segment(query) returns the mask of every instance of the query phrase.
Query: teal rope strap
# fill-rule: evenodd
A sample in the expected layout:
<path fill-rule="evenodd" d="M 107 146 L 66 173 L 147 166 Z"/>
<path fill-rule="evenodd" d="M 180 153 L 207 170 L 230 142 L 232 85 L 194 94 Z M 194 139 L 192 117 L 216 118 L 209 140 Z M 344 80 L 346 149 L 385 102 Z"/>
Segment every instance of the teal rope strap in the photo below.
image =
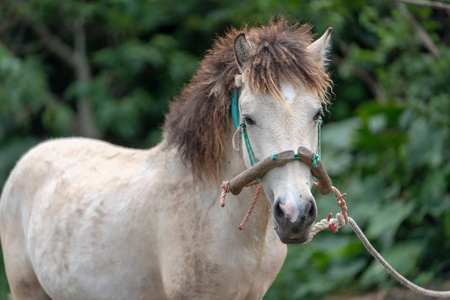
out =
<path fill-rule="evenodd" d="M 249 141 L 248 136 L 245 129 L 246 128 L 245 123 L 241 122 L 240 126 L 242 127 L 242 132 L 246 146 L 247 151 L 248 153 L 251 166 L 253 166 L 256 162 L 256 160 Z M 254 182 L 257 182 L 260 178 L 258 177 L 254 179 Z"/>
<path fill-rule="evenodd" d="M 323 120 L 322 121 L 322 116 L 319 116 L 318 129 L 318 154 L 320 158 L 321 155 L 321 127 Z"/>
<path fill-rule="evenodd" d="M 239 124 L 239 108 L 238 104 L 239 96 L 239 90 L 237 87 L 232 94 L 231 104 L 232 116 L 236 130 L 238 128 Z"/>
<path fill-rule="evenodd" d="M 246 130 L 246 126 L 244 122 L 241 122 L 240 125 L 242 128 L 242 132 L 244 139 L 244 140 L 249 158 L 251 166 L 253 166 L 256 162 L 256 160 L 253 153 L 248 137 Z"/>
<path fill-rule="evenodd" d="M 321 126 L 323 121 L 322 116 L 319 116 L 318 121 L 318 153 L 317 155 L 313 155 L 312 159 L 312 163 L 314 167 L 317 167 L 317 162 L 321 160 Z M 318 179 L 320 178 L 316 177 L 317 180 L 320 180 Z"/>

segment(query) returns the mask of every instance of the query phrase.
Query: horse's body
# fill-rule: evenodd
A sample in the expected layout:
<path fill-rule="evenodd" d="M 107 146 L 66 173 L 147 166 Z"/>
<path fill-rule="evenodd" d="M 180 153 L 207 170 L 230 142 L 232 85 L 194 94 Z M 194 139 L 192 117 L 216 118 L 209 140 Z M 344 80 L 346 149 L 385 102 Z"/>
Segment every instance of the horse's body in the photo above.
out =
<path fill-rule="evenodd" d="M 311 177 L 309 169 L 299 163 L 287 165 L 281 169 L 291 178 L 297 177 L 300 183 L 285 183 L 282 176 L 274 170 L 262 179 L 264 191 L 246 227 L 240 232 L 237 227 L 249 206 L 255 187 L 245 190 L 238 196 L 229 196 L 225 209 L 219 206 L 221 180 L 232 178 L 249 166 L 245 153 L 233 151 L 231 141 L 234 131 L 227 103 L 231 87 L 218 76 L 215 85 L 198 87 L 206 91 L 199 98 L 192 97 L 196 88 L 189 88 L 175 103 L 167 117 L 164 140 L 157 146 L 149 150 L 133 150 L 90 139 L 73 138 L 53 140 L 40 144 L 22 157 L 8 179 L 1 196 L 0 231 L 7 274 L 13 298 L 21 299 L 260 299 L 271 285 L 281 267 L 286 255 L 286 245 L 281 243 L 277 235 L 285 242 L 303 240 L 311 223 L 304 224 L 305 217 L 315 219 L 315 204 L 310 195 Z M 294 149 L 301 142 L 312 149 L 317 142 L 315 133 L 288 134 L 284 143 L 283 134 L 278 132 L 274 138 L 263 138 L 270 146 L 258 144 L 249 127 L 249 135 L 258 159 L 268 151 L 274 153 L 287 147 Z M 282 93 L 293 110 L 308 108 L 303 114 L 313 117 L 321 103 L 318 97 L 303 97 L 289 85 L 282 84 Z M 275 202 L 286 223 L 299 224 L 294 231 L 284 229 L 284 224 L 272 219 L 269 211 Z M 273 98 L 267 98 L 267 114 L 286 109 Z M 200 108 L 203 98 L 224 103 L 212 110 Z M 251 110 L 250 93 L 244 90 L 242 108 L 245 112 Z M 236 67 L 224 75 L 229 83 L 238 72 Z M 216 136 L 217 142 L 208 148 L 200 143 L 215 143 L 203 137 Z M 304 212 L 295 210 L 305 204 L 309 208 Z M 203 79 L 201 70 L 193 82 Z M 288 191 L 287 200 L 277 194 Z M 186 104 L 184 111 L 175 105 Z M 215 128 L 217 122 L 225 124 L 220 128 Z M 288 26 L 281 22 L 272 26 Z M 223 108 L 223 117 L 217 111 Z M 191 151 L 198 151 L 196 158 Z M 223 56 L 217 48 L 217 56 Z"/>
<path fill-rule="evenodd" d="M 280 268 L 286 252 L 285 246 L 278 241 L 267 214 L 267 204 L 261 201 L 255 216 L 244 232 L 237 230 L 239 214 L 230 214 L 220 208 L 217 201 L 220 196 L 218 187 L 199 184 L 181 162 L 176 150 L 164 151 L 164 143 L 147 151 L 128 149 L 89 139 L 62 139 L 43 143 L 22 158 L 4 189 L 2 208 L 2 241 L 10 285 L 17 298 L 35 298 L 40 284 L 53 299 L 174 299 L 187 298 L 258 299 L 267 290 Z M 229 202 L 230 209 L 244 215 L 251 196 L 243 194 L 239 200 Z"/>

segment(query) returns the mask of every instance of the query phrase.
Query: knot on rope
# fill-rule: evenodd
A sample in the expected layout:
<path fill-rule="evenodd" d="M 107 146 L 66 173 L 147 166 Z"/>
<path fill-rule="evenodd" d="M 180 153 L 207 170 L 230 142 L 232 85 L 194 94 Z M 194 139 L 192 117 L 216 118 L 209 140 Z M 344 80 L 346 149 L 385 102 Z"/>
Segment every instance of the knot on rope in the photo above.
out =
<path fill-rule="evenodd" d="M 338 222 L 337 224 L 338 228 L 342 227 L 348 223 L 345 218 L 341 213 L 337 213 L 336 215 L 336 219 Z"/>
<path fill-rule="evenodd" d="M 302 244 L 306 244 L 310 242 L 311 242 L 315 235 L 321 231 L 326 230 L 324 229 L 330 228 L 334 234 L 337 230 L 345 225 L 346 225 L 345 220 L 341 213 L 337 213 L 335 218 L 331 218 L 332 214 L 330 213 L 326 219 L 323 219 L 315 223 L 312 227 L 309 234 L 308 239 Z"/>
<path fill-rule="evenodd" d="M 318 155 L 314 154 L 312 158 L 312 165 L 315 167 L 317 167 L 317 162 L 321 160 L 321 159 L 320 155 Z"/>
<path fill-rule="evenodd" d="M 344 198 L 347 194 L 346 193 L 342 194 L 340 192 L 336 187 L 332 186 L 332 188 L 336 197 L 337 202 L 342 212 L 336 214 L 336 218 L 331 218 L 332 214 L 330 213 L 327 218 L 322 220 L 315 223 L 311 229 L 308 239 L 303 243 L 305 244 L 309 243 L 317 233 L 328 228 L 330 228 L 333 233 L 337 232 L 339 228 L 347 224 L 349 220 L 347 213 L 347 207 Z M 318 186 L 318 182 L 314 182 L 314 186 Z"/>

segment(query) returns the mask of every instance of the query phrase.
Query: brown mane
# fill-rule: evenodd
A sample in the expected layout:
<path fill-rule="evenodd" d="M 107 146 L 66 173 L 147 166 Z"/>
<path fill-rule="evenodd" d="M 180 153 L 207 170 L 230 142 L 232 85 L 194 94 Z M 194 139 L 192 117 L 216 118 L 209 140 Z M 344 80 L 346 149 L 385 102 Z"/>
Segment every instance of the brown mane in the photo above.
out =
<path fill-rule="evenodd" d="M 180 96 L 172 102 L 163 127 L 168 144 L 177 147 L 184 161 L 191 167 L 194 174 L 200 177 L 206 174 L 212 174 L 216 176 L 222 161 L 223 152 L 227 134 L 231 120 L 231 95 L 235 88 L 235 77 L 239 72 L 233 50 L 235 37 L 243 31 L 252 47 L 252 58 L 244 65 L 244 70 L 249 86 L 253 93 L 271 94 L 282 100 L 280 92 L 280 81 L 286 81 L 297 84 L 299 79 L 309 90 L 316 91 L 323 101 L 331 82 L 325 69 L 316 62 L 306 48 L 312 41 L 311 27 L 308 25 L 290 24 L 282 17 L 275 21 L 271 20 L 266 26 L 240 30 L 232 29 L 223 37 L 218 39 L 212 49 L 208 51 L 199 68 L 189 84 L 184 88 Z"/>

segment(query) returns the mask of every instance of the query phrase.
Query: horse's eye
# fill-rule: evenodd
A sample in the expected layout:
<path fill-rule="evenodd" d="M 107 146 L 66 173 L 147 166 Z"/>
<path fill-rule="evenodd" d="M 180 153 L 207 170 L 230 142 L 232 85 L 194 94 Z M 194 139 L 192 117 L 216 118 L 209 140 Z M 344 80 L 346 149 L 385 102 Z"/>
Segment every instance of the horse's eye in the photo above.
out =
<path fill-rule="evenodd" d="M 245 115 L 242 117 L 244 122 L 248 125 L 254 125 L 255 123 L 253 119 L 250 117 Z"/>
<path fill-rule="evenodd" d="M 322 108 L 316 113 L 315 117 L 314 115 L 314 120 L 318 120 L 322 117 L 324 117 L 324 114 Z"/>

